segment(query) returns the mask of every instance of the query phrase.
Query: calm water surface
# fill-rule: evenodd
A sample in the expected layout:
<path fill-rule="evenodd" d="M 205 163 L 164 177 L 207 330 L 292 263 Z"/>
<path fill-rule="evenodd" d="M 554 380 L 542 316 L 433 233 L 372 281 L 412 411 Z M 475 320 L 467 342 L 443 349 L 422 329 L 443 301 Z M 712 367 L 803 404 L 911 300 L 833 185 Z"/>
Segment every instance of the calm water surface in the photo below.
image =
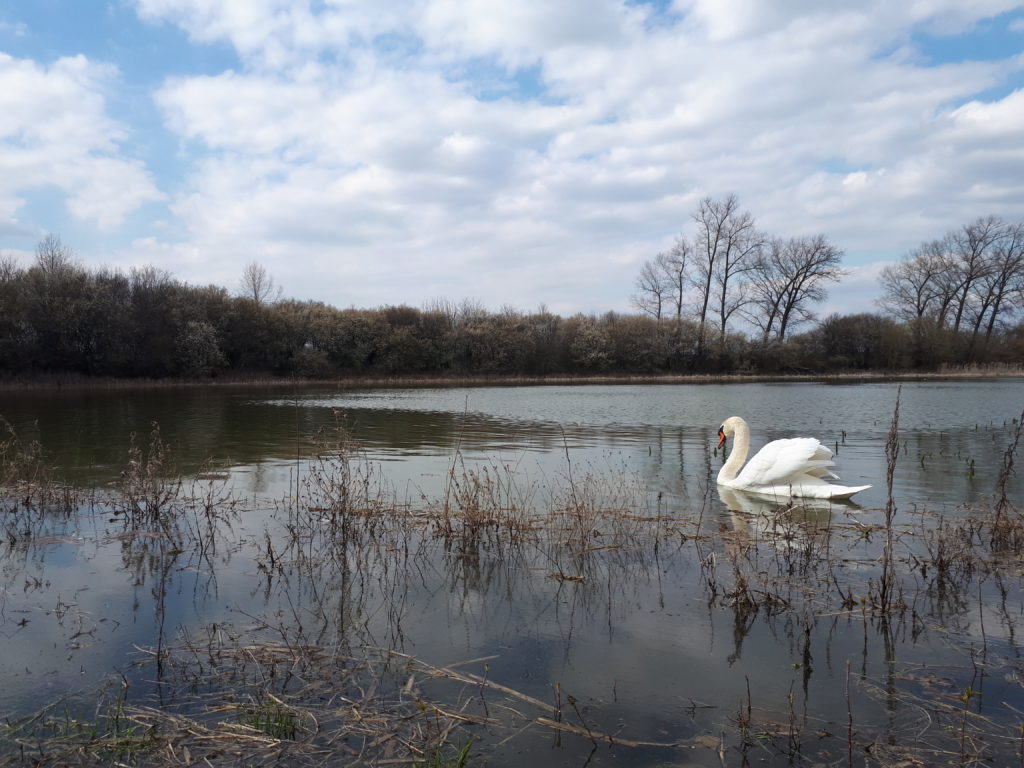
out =
<path fill-rule="evenodd" d="M 153 422 L 159 423 L 164 438 L 173 448 L 180 471 L 189 472 L 211 459 L 238 474 L 239 489 L 275 495 L 288 492 L 288 466 L 309 455 L 316 430 L 342 424 L 354 434 L 371 459 L 388 462 L 387 472 L 399 490 L 438 492 L 455 452 L 471 460 L 509 460 L 555 473 L 564 470 L 567 449 L 572 463 L 599 468 L 623 464 L 683 504 L 692 501 L 694 489 L 722 464 L 713 451 L 717 427 L 728 415 L 742 415 L 752 427 L 752 448 L 781 437 L 815 436 L 838 453 L 838 472 L 848 485 L 875 484 L 855 499 L 867 509 L 884 505 L 884 441 L 893 414 L 898 386 L 902 386 L 900 425 L 904 451 L 895 481 L 897 504 L 955 507 L 992 492 L 1010 424 L 1024 409 L 1024 380 L 1010 379 L 828 385 L 815 383 L 387 389 L 348 391 L 311 389 L 163 390 L 134 392 L 0 393 L 0 413 L 26 438 L 37 438 L 52 454 L 64 475 L 78 482 L 113 482 L 124 467 L 131 432 L 147 437 Z"/>
<path fill-rule="evenodd" d="M 923 515 L 957 517 L 992 493 L 1007 444 L 1024 405 L 1024 379 L 826 385 L 820 383 L 521 387 L 344 390 L 289 387 L 122 392 L 0 393 L 0 412 L 24 439 L 39 439 L 63 477 L 83 487 L 114 488 L 126 464 L 131 432 L 145 439 L 156 421 L 181 474 L 192 475 L 213 463 L 239 497 L 256 500 L 212 553 L 167 552 L 143 538 L 125 538 L 107 516 L 81 516 L 50 524 L 45 537 L 0 548 L 0 673 L 3 710 L 21 714 L 71 692 L 88 692 L 123 674 L 140 697 L 161 691 L 150 668 L 133 666 L 139 651 L 216 622 L 252 626 L 298 604 L 313 614 L 308 586 L 268 581 L 259 567 L 263 538 L 283 536 L 278 518 L 318 450 L 317 434 L 340 425 L 349 430 L 397 503 L 415 506 L 444 496 L 451 469 L 501 468 L 537 501 L 553 498 L 566 486 L 597 477 L 627 487 L 647 513 L 706 520 L 708 530 L 736 534 L 758 524 L 751 515 L 771 507 L 717 493 L 713 479 L 724 458 L 714 450 L 716 428 L 727 415 L 742 415 L 752 426 L 752 447 L 782 437 L 813 435 L 835 450 L 842 483 L 875 485 L 848 505 L 803 511 L 820 525 L 878 523 L 886 499 L 884 445 L 900 385 L 901 453 L 893 487 L 901 526 L 921 527 Z M 964 650 L 984 632 L 991 651 L 1017 658 L 1014 621 L 1004 605 L 951 603 L 922 587 L 917 618 L 879 635 L 862 620 L 824 606 L 815 611 L 741 614 L 708 592 L 706 567 L 683 551 L 682 539 L 677 550 L 603 552 L 579 582 L 553 578 L 542 551 L 523 564 L 479 553 L 469 560 L 438 551 L 412 579 L 363 565 L 355 590 L 347 577 L 329 616 L 320 609 L 320 636 L 396 648 L 437 666 L 488 656 L 488 677 L 548 702 L 555 683 L 575 699 L 591 723 L 627 738 L 665 742 L 719 732 L 748 690 L 754 707 L 782 721 L 796 708 L 813 727 L 833 730 L 845 721 L 847 660 L 860 677 L 853 694 L 864 722 L 907 728 L 914 711 L 878 705 L 874 687 L 895 670 L 948 663 L 949 691 L 987 685 L 980 707 L 1022 698 L 1014 676 L 964 677 Z M 717 755 L 667 753 L 658 749 L 596 752 L 586 738 L 545 734 L 513 739 L 497 749 L 496 764 L 580 765 L 625 763 L 643 765 L 719 764 Z M 872 571 L 877 549 L 868 541 L 836 546 L 851 571 Z M 1024 478 L 1019 474 L 1008 484 L 1012 499 L 1024 499 Z M 339 574 L 326 562 L 319 576 L 332 589 Z M 725 563 L 729 544 L 707 544 Z M 1019 587 L 1009 597 L 1020 613 Z"/>

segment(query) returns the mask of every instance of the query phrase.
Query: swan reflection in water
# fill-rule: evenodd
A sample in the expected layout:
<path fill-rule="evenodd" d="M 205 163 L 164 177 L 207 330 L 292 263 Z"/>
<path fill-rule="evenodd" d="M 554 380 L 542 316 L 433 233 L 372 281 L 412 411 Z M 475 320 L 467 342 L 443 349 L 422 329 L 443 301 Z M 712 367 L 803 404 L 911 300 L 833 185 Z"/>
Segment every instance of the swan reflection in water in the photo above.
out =
<path fill-rule="evenodd" d="M 831 528 L 833 509 L 860 509 L 853 502 L 803 497 L 784 500 L 775 497 L 746 492 L 718 485 L 719 498 L 728 511 L 733 530 L 760 539 L 768 540 L 789 547 L 797 546 L 811 538 L 827 537 Z"/>
<path fill-rule="evenodd" d="M 734 611 L 733 640 L 735 649 L 726 657 L 730 665 L 741 657 L 744 643 L 763 607 L 769 615 L 781 606 L 791 606 L 815 578 L 817 566 L 829 551 L 833 509 L 856 507 L 852 504 L 817 498 L 791 498 L 787 500 L 742 491 L 718 484 L 719 498 L 728 511 L 729 521 L 722 524 L 720 539 L 723 554 L 731 572 L 731 585 L 727 576 L 726 602 Z M 774 552 L 766 557 L 761 545 L 765 545 Z M 804 675 L 809 674 L 810 665 L 804 665 Z"/>

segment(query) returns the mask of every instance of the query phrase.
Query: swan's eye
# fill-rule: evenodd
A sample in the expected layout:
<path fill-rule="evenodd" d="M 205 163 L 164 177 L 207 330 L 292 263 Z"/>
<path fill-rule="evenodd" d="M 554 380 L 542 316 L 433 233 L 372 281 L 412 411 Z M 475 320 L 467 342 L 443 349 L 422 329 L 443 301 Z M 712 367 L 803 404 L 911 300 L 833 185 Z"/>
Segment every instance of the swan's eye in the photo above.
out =
<path fill-rule="evenodd" d="M 719 435 L 723 435 L 724 433 L 724 425 L 719 427 L 718 433 Z"/>

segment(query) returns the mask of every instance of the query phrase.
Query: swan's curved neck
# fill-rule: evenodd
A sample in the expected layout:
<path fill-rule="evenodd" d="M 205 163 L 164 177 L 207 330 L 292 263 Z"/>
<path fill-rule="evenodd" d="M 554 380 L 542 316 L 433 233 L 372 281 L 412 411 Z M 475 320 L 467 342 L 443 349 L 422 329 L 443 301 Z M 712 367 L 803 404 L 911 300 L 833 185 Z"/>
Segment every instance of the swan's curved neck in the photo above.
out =
<path fill-rule="evenodd" d="M 747 424 L 741 420 L 735 426 L 733 446 L 728 458 L 718 474 L 717 483 L 731 482 L 736 476 L 746 460 L 749 449 L 749 430 Z"/>

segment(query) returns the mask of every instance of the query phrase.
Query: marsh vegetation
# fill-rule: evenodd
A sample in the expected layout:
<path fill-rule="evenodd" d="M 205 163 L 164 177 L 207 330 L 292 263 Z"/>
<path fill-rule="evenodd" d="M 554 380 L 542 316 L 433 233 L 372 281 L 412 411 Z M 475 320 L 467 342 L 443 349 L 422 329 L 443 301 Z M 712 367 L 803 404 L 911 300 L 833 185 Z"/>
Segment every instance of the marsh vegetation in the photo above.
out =
<path fill-rule="evenodd" d="M 694 214 L 695 232 L 680 236 L 675 248 L 644 263 L 633 299 L 639 313 L 555 314 L 542 307 L 530 312 L 507 306 L 493 312 L 474 300 L 429 299 L 422 307 L 337 308 L 321 302 L 285 299 L 260 264 L 249 263 L 235 293 L 219 285 L 189 285 L 150 265 L 121 270 L 85 268 L 58 236 L 50 235 L 40 242 L 30 266 L 0 254 L 0 371 L 12 382 L 80 380 L 194 380 L 281 377 L 317 378 L 551 376 L 651 376 L 709 374 L 831 374 L 845 372 L 931 371 L 958 365 L 1019 366 L 1024 360 L 1024 224 L 982 219 L 922 246 L 882 273 L 883 312 L 814 316 L 830 285 L 842 279 L 841 250 L 824 236 L 783 240 L 760 233 L 731 195 L 723 200 L 705 200 Z"/>
<path fill-rule="evenodd" d="M 0 565 L 4 695 L 0 765 L 612 765 L 1008 765 L 1024 763 L 1024 702 L 1019 644 L 1024 524 L 1016 507 L 1021 414 L 978 426 L 961 442 L 944 433 L 912 437 L 929 390 L 885 388 L 886 417 L 866 433 L 863 420 L 831 436 L 852 472 L 865 452 L 881 462 L 871 506 L 768 502 L 714 488 L 719 461 L 710 436 L 679 445 L 680 477 L 658 479 L 619 442 L 614 452 L 589 450 L 577 424 L 550 429 L 539 468 L 493 433 L 465 408 L 417 484 L 400 479 L 402 462 L 380 450 L 380 427 L 363 410 L 335 408 L 327 394 L 274 401 L 290 423 L 290 444 L 262 481 L 244 482 L 253 465 L 199 460 L 173 442 L 176 426 L 156 424 L 123 440 L 117 467 L 92 465 L 92 482 L 68 481 L 67 461 L 10 425 L 0 445 Z M 955 467 L 964 482 L 989 484 L 968 502 L 920 504 L 913 479 Z M 468 394 L 418 393 L 438 403 Z M 574 391 L 600 407 L 602 391 Z M 316 402 L 324 413 L 315 426 L 306 412 Z M 649 429 L 634 441 L 654 453 Z"/>

